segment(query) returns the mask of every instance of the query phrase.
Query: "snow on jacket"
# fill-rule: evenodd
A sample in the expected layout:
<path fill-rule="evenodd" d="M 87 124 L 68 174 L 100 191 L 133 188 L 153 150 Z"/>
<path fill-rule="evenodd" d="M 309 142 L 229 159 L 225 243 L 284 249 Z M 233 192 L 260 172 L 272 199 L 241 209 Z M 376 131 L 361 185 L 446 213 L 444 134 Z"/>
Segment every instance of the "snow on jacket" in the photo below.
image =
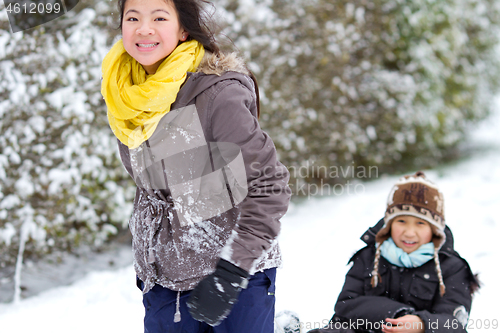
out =
<path fill-rule="evenodd" d="M 289 172 L 278 160 L 275 147 L 271 139 L 260 127 L 258 122 L 255 87 L 242 60 L 233 54 L 216 56 L 207 52 L 196 73 L 190 73 L 169 112 L 161 120 L 152 136 L 138 148 L 131 149 L 119 142 L 119 149 L 123 164 L 137 185 L 133 211 L 129 224 L 133 239 L 134 264 L 137 275 L 144 283 L 144 294 L 157 284 L 173 290 L 190 290 L 214 270 L 219 259 L 223 258 L 251 273 L 281 265 L 281 256 L 276 239 L 280 230 L 280 219 L 286 212 L 291 194 L 288 184 Z"/>
<path fill-rule="evenodd" d="M 371 287 L 371 274 L 374 265 L 375 247 L 375 235 L 383 227 L 383 219 L 377 225 L 367 230 L 361 238 L 368 245 L 356 253 L 350 260 L 353 264 L 346 276 L 345 283 L 335 306 L 336 317 L 346 321 L 362 323 L 364 325 L 350 326 L 358 331 L 370 330 L 381 331 L 376 329 L 381 326 L 375 325 L 388 318 L 396 318 L 406 314 L 413 314 L 418 316 L 423 320 L 425 327 L 425 332 L 445 333 L 458 332 L 466 332 L 464 326 L 471 308 L 472 297 L 471 290 L 477 282 L 470 269 L 468 263 L 455 252 L 453 246 L 453 237 L 449 228 L 445 229 L 446 241 L 439 252 L 439 258 L 447 293 L 441 297 L 439 293 L 439 283 L 433 259 L 417 268 L 403 268 L 391 264 L 384 258 L 380 257 L 379 270 L 381 280 L 376 288 Z"/>

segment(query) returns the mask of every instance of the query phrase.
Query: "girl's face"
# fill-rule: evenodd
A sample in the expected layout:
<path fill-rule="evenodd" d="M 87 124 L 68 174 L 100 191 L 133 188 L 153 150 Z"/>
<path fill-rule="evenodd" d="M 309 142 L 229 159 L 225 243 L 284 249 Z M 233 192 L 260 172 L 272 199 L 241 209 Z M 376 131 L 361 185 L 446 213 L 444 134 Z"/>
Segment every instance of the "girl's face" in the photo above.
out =
<path fill-rule="evenodd" d="M 148 74 L 154 74 L 162 62 L 177 46 L 180 41 L 185 41 L 188 35 L 187 33 L 180 25 L 175 7 L 171 1 L 159 0 L 127 0 L 125 5 L 122 26 L 122 32 L 123 42 L 126 52 L 142 65 Z"/>
<path fill-rule="evenodd" d="M 391 237 L 397 246 L 407 253 L 410 253 L 416 250 L 421 246 L 431 241 L 433 236 L 432 229 L 428 222 L 413 216 L 404 215 L 402 216 L 397 216 L 394 220 L 391 226 Z"/>

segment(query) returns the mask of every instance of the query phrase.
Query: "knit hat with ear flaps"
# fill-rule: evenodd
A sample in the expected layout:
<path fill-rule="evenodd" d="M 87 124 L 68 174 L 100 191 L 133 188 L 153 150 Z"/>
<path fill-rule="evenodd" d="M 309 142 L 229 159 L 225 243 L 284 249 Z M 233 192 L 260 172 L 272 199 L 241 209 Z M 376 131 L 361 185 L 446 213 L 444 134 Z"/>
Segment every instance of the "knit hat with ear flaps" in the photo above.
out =
<path fill-rule="evenodd" d="M 432 227 L 434 236 L 433 241 L 436 248 L 440 249 L 445 241 L 444 199 L 443 194 L 438 190 L 437 186 L 428 180 L 423 172 L 419 171 L 413 175 L 402 177 L 393 187 L 389 195 L 387 202 L 387 207 L 384 220 L 385 222 L 384 227 L 376 234 L 376 242 L 380 244 L 390 237 L 390 227 L 394 218 L 403 215 L 408 215 L 417 217 L 430 223 Z"/>
<path fill-rule="evenodd" d="M 445 226 L 444 211 L 444 197 L 435 184 L 429 181 L 423 172 L 419 171 L 413 175 L 402 177 L 393 187 L 389 195 L 384 220 L 384 225 L 376 235 L 375 239 L 378 245 L 375 257 L 375 262 L 374 269 L 372 273 L 372 287 L 376 286 L 380 277 L 378 273 L 378 263 L 380 258 L 381 244 L 390 237 L 392 223 L 395 217 L 405 215 L 414 216 L 428 222 L 432 228 L 434 248 L 434 259 L 440 283 L 440 293 L 444 296 L 445 288 L 440 267 L 438 255 L 439 250 L 445 242 L 446 238 L 444 231 Z"/>

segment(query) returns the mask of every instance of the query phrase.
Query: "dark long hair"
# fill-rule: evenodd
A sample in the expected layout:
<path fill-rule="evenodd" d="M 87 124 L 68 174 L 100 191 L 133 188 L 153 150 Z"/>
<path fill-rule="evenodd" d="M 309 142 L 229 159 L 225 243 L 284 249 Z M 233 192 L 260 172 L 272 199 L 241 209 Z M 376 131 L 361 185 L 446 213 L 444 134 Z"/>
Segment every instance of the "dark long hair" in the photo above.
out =
<path fill-rule="evenodd" d="M 217 54 L 221 52 L 215 38 L 215 35 L 210 27 L 213 23 L 211 21 L 211 15 L 204 9 L 204 5 L 208 5 L 213 6 L 213 4 L 206 0 L 164 0 L 172 3 L 177 11 L 179 22 L 183 29 L 189 33 L 187 40 L 197 40 L 208 51 Z M 255 86 L 258 117 L 260 117 L 260 101 L 258 84 L 255 75 L 248 69 L 251 78 Z M 120 14 L 120 23 L 119 28 L 122 29 L 122 25 L 124 14 L 125 5 L 127 0 L 118 0 L 118 6 Z"/>

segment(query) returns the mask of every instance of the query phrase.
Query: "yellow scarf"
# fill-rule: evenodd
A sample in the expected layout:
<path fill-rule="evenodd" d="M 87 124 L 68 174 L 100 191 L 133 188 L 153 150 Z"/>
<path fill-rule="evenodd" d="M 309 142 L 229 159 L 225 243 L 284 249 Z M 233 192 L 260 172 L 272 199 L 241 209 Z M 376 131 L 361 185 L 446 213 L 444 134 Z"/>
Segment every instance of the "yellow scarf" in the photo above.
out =
<path fill-rule="evenodd" d="M 202 60 L 204 53 L 204 47 L 195 40 L 182 43 L 162 62 L 155 74 L 148 76 L 143 67 L 126 52 L 121 39 L 112 48 L 103 60 L 102 67 L 103 77 L 101 91 L 108 108 L 108 118 L 112 131 L 119 140 L 131 149 L 136 148 L 150 137 L 154 132 L 161 118 L 170 111 L 171 104 L 175 101 L 178 93 L 187 76 L 187 71 L 194 72 Z"/>

